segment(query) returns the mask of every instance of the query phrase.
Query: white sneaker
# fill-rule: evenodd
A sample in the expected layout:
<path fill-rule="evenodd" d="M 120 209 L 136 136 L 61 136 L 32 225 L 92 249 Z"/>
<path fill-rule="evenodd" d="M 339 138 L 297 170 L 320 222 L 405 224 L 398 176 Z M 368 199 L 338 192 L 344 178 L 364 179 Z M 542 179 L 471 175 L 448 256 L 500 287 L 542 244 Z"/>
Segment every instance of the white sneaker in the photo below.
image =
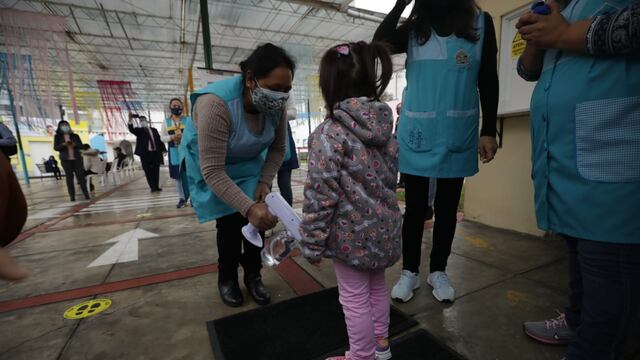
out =
<path fill-rule="evenodd" d="M 434 288 L 432 293 L 437 300 L 441 302 L 446 301 L 453 302 L 455 299 L 455 290 L 451 285 L 448 278 L 447 274 L 444 272 L 432 272 L 429 276 L 426 282 Z"/>
<path fill-rule="evenodd" d="M 388 347 L 384 350 L 380 351 L 377 349 L 376 348 L 375 356 L 375 360 L 388 360 L 392 359 L 392 355 L 391 352 L 390 347 Z"/>
<path fill-rule="evenodd" d="M 408 270 L 402 270 L 400 278 L 396 284 L 393 288 L 391 292 L 391 298 L 403 302 L 407 302 L 412 299 L 414 294 L 413 290 L 418 289 L 420 285 L 419 273 L 413 273 Z"/>

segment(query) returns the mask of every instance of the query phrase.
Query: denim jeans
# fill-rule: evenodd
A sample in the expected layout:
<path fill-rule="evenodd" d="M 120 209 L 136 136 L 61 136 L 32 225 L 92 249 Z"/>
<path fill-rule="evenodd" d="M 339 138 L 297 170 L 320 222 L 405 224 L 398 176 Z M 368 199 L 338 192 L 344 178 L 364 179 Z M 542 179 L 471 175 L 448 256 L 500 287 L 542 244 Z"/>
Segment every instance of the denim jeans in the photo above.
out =
<path fill-rule="evenodd" d="M 630 350 L 638 340 L 638 334 L 632 335 L 631 332 L 637 332 L 640 306 L 640 244 L 616 244 L 578 239 L 564 236 L 567 240 L 570 282 L 570 303 L 565 312 L 569 326 L 576 331 L 576 335 L 570 344 L 567 353 L 566 360 L 622 360 L 631 359 L 630 353 L 635 350 Z"/>

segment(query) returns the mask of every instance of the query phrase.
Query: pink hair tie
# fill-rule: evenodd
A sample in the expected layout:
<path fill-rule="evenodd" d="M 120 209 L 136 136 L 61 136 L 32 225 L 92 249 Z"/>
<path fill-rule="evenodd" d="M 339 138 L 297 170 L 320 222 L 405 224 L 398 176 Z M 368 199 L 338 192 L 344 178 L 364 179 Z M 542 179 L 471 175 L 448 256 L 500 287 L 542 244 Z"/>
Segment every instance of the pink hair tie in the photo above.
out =
<path fill-rule="evenodd" d="M 341 55 L 345 56 L 349 56 L 350 54 L 350 47 L 347 45 L 340 45 L 335 48 L 337 52 Z"/>

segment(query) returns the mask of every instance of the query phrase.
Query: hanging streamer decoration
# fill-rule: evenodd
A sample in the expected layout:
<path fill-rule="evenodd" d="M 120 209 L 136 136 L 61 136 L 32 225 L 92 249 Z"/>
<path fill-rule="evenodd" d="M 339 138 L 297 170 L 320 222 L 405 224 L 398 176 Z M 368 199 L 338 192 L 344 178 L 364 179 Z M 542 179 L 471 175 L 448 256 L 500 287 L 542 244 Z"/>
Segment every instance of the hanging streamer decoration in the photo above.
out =
<path fill-rule="evenodd" d="M 128 133 L 127 126 L 129 113 L 144 115 L 144 108 L 136 93 L 133 90 L 130 82 L 126 81 L 97 80 L 98 87 L 100 92 L 105 119 L 106 140 L 112 140 L 121 139 Z"/>
<path fill-rule="evenodd" d="M 55 125 L 60 116 L 58 107 L 61 103 L 61 94 L 69 98 L 73 112 L 73 119 L 78 123 L 79 119 L 67 40 L 64 27 L 65 21 L 63 17 L 37 13 L 6 9 L 0 9 L 0 36 L 4 41 L 0 53 L 0 96 L 8 97 L 8 91 L 12 93 L 19 126 L 35 131 L 46 131 L 47 126 Z"/>

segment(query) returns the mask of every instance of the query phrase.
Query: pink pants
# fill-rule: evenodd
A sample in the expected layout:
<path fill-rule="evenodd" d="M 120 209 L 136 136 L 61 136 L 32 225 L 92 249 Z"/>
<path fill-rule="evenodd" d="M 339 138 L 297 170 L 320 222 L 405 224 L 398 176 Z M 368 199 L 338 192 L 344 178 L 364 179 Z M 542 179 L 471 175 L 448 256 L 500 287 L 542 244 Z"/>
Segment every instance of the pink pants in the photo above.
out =
<path fill-rule="evenodd" d="M 339 298 L 345 317 L 349 339 L 350 354 L 353 360 L 375 360 L 376 338 L 388 338 L 388 334 L 390 307 L 389 294 L 385 284 L 384 270 L 374 271 L 364 271 L 353 268 L 338 260 L 334 260 L 334 265 L 339 291 Z"/>

